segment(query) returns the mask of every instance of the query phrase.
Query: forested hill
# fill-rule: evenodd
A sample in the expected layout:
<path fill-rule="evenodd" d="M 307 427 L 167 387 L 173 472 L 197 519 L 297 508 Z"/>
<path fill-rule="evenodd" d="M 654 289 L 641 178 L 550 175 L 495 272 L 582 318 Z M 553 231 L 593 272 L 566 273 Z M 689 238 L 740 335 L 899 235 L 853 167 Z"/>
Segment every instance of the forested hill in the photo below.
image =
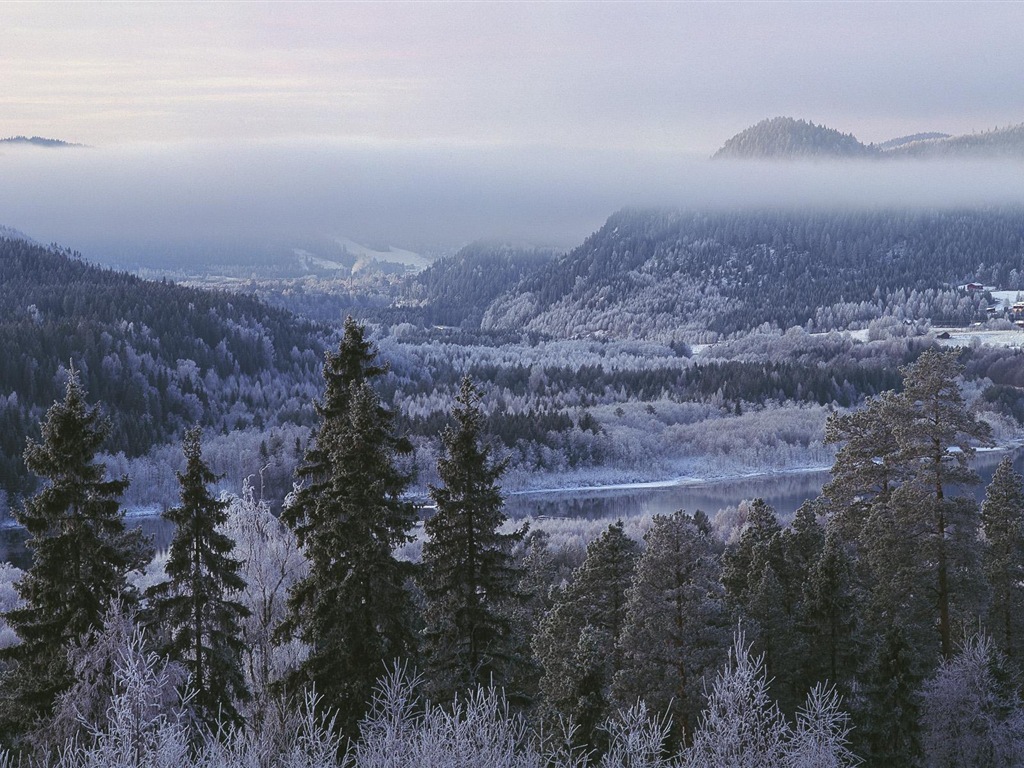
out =
<path fill-rule="evenodd" d="M 67 142 L 62 140 L 35 136 L 30 137 L 21 135 L 0 139 L 0 144 L 17 145 L 23 145 L 47 148 L 70 148 L 81 147 L 85 145 Z"/>
<path fill-rule="evenodd" d="M 410 279 L 411 295 L 426 322 L 442 325 L 455 326 L 468 322 L 472 325 L 478 325 L 487 306 L 505 290 L 553 261 L 555 254 L 550 250 L 517 248 L 510 246 L 477 242 L 462 248 L 457 254 L 439 259 L 429 267 Z"/>
<path fill-rule="evenodd" d="M 1024 157 L 1024 123 L 977 133 L 954 136 L 939 136 L 906 142 L 892 148 L 885 155 L 908 157 L 931 158 L 951 158 Z"/>
<path fill-rule="evenodd" d="M 1009 289 L 1024 288 L 1024 210 L 1016 209 L 944 211 L 764 211 L 700 212 L 623 210 L 577 248 L 534 273 L 495 300 L 484 315 L 482 326 L 490 331 L 515 328 L 566 338 L 577 336 L 704 341 L 770 324 L 783 328 L 808 324 L 815 329 L 840 329 L 888 314 L 908 319 L 963 324 L 983 318 L 982 296 L 958 291 L 955 287 L 972 280 Z"/>
<path fill-rule="evenodd" d="M 877 144 L 864 144 L 853 136 L 825 126 L 789 117 L 775 117 L 759 122 L 732 137 L 712 156 L 717 159 L 773 160 L 877 158 L 881 159 L 912 158 L 976 159 L 981 158 L 1024 158 L 1024 123 L 970 134 L 954 135 L 935 132 L 927 132 L 896 138 Z"/>
<path fill-rule="evenodd" d="M 26 483 L 21 457 L 26 434 L 34 434 L 43 411 L 63 394 L 63 368 L 74 363 L 92 400 L 104 402 L 113 428 L 106 448 L 136 455 L 178 434 L 184 427 L 197 423 L 220 430 L 262 425 L 265 420 L 308 420 L 324 346 L 322 329 L 245 295 L 217 293 L 150 281 L 91 265 L 72 254 L 14 239 L 0 239 L 0 490 L 21 490 Z"/>
<path fill-rule="evenodd" d="M 864 145 L 853 136 L 822 125 L 789 117 L 777 117 L 764 120 L 732 137 L 715 153 L 714 158 L 750 158 L 763 159 L 786 158 L 860 158 L 878 155 L 878 149 Z"/>

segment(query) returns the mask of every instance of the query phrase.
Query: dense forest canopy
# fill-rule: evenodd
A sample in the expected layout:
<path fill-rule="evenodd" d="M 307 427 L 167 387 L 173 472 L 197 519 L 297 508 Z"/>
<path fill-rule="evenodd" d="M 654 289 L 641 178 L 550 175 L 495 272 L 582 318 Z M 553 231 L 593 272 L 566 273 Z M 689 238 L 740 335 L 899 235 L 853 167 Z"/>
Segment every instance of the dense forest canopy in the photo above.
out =
<path fill-rule="evenodd" d="M 858 158 L 877 155 L 877 150 L 861 143 L 851 134 L 844 134 L 834 129 L 803 120 L 786 117 L 777 117 L 764 120 L 732 137 L 715 153 L 714 158 L 786 158 L 827 157 Z"/>
<path fill-rule="evenodd" d="M 843 329 L 886 315 L 962 326 L 983 318 L 982 297 L 956 292 L 955 287 L 974 280 L 1009 289 L 1024 287 L 1024 211 L 1015 209 L 909 210 L 822 210 L 678 211 L 624 210 L 612 216 L 601 229 L 564 257 L 544 266 L 493 301 L 483 316 L 484 329 L 522 328 L 562 338 L 578 336 L 634 337 L 670 340 L 704 341 L 749 331 L 765 323 L 783 329 L 798 325 L 819 330 Z"/>
<path fill-rule="evenodd" d="M 30 483 L 19 466 L 26 435 L 32 434 L 42 412 L 63 390 L 66 369 L 73 363 L 91 396 L 117 406 L 110 410 L 111 430 L 105 449 L 133 456 L 143 454 L 197 423 L 219 431 L 311 420 L 314 383 L 328 331 L 281 310 L 273 309 L 248 296 L 184 288 L 165 282 L 146 281 L 121 272 L 98 268 L 67 251 L 43 247 L 20 240 L 0 239 L 0 470 L 0 484 L 7 490 L 24 490 Z"/>

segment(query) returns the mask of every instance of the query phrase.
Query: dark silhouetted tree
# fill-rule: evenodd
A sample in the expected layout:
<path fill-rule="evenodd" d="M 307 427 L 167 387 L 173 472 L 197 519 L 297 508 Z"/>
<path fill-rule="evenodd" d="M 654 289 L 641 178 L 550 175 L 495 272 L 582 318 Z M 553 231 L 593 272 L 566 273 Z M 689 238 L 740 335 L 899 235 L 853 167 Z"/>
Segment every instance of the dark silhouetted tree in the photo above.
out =
<path fill-rule="evenodd" d="M 533 641 L 534 651 L 543 670 L 540 686 L 545 711 L 555 721 L 559 716 L 572 719 L 578 727 L 577 738 L 580 745 L 597 746 L 601 735 L 598 728 L 611 712 L 611 687 L 614 674 L 621 668 L 621 650 L 616 644 L 625 619 L 626 599 L 640 549 L 639 544 L 625 534 L 623 525 L 620 521 L 609 526 L 600 537 L 588 544 L 585 561 L 574 571 L 571 582 L 557 595 L 553 606 L 541 622 Z"/>
<path fill-rule="evenodd" d="M 240 562 L 232 557 L 235 542 L 218 529 L 227 521 L 228 501 L 215 499 L 207 487 L 217 479 L 201 456 L 201 429 L 197 427 L 186 432 L 183 447 L 186 463 L 185 471 L 177 474 L 181 492 L 180 505 L 165 512 L 162 517 L 176 525 L 166 567 L 169 580 L 153 586 L 146 594 L 152 601 L 152 614 L 165 651 L 169 657 L 182 663 L 189 675 L 190 703 L 198 719 L 214 731 L 218 723 L 237 725 L 242 722 L 234 703 L 248 697 L 241 666 L 242 644 L 240 623 L 250 611 L 230 595 L 244 589 L 245 583 L 239 574 Z"/>
<path fill-rule="evenodd" d="M 136 595 L 127 588 L 127 573 L 142 567 L 152 552 L 138 528 L 126 531 L 119 498 L 129 483 L 126 478 L 107 480 L 105 466 L 95 459 L 107 433 L 107 425 L 97 406 L 87 406 L 77 371 L 71 369 L 64 398 L 48 410 L 41 429 L 41 442 L 30 441 L 25 453 L 27 467 L 44 480 L 44 487 L 16 513 L 16 518 L 29 531 L 32 566 L 16 586 L 24 605 L 5 615 L 22 642 L 8 652 L 15 664 L 4 682 L 3 718 L 8 729 L 23 730 L 49 713 L 58 695 L 71 685 L 68 649 L 90 631 L 100 628 L 110 603 L 118 597 L 130 603 Z"/>
<path fill-rule="evenodd" d="M 504 686 L 509 679 L 514 647 L 511 618 L 519 574 L 513 562 L 512 548 L 525 532 L 503 533 L 500 529 L 506 520 L 499 481 L 508 461 L 493 459 L 491 448 L 482 442 L 483 415 L 479 407 L 480 395 L 468 377 L 463 378 L 453 413 L 454 423 L 442 433 L 442 452 L 437 465 L 441 485 L 428 487 L 438 509 L 425 523 L 421 582 L 426 600 L 424 637 L 429 686 L 434 697 L 443 702 L 480 684 Z"/>
<path fill-rule="evenodd" d="M 337 353 L 328 353 L 324 367 L 325 393 L 317 408 L 321 423 L 298 474 L 305 483 L 282 512 L 282 518 L 293 529 L 311 567 L 308 575 L 291 588 L 288 617 L 279 631 L 282 637 L 299 637 L 310 646 L 309 656 L 291 679 L 292 684 L 314 683 L 324 705 L 338 712 L 337 727 L 353 735 L 370 702 L 375 682 L 393 662 L 410 658 L 416 649 L 412 604 L 407 582 L 412 575 L 412 564 L 395 559 L 394 548 L 407 541 L 416 517 L 414 505 L 403 497 L 411 477 L 398 466 L 399 457 L 412 451 L 408 442 L 394 435 L 393 418 L 369 383 L 384 372 L 363 327 L 349 317 Z"/>
<path fill-rule="evenodd" d="M 989 632 L 1007 658 L 1019 665 L 1024 661 L 1024 478 L 1014 470 L 1011 458 L 1007 457 L 999 465 L 987 489 L 981 512 L 986 544 L 984 550 L 984 569 L 991 589 L 991 600 L 988 613 Z"/>

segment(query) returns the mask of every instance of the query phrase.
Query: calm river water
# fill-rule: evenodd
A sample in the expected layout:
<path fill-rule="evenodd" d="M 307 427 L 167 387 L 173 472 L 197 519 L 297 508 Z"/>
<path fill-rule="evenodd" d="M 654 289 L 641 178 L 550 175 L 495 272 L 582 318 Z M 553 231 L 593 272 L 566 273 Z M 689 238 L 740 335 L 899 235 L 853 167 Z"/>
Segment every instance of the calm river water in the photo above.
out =
<path fill-rule="evenodd" d="M 777 511 L 783 520 L 788 520 L 802 503 L 817 496 L 830 475 L 826 470 L 729 479 L 702 483 L 657 487 L 524 493 L 510 496 L 506 502 L 506 512 L 511 519 L 542 516 L 563 518 L 614 519 L 646 514 L 668 514 L 680 509 L 692 512 L 700 509 L 712 515 L 717 511 L 746 499 L 762 498 Z M 21 567 L 28 566 L 28 555 L 24 543 L 27 534 L 19 527 L 0 528 L 0 561 L 7 560 Z M 128 524 L 140 527 L 153 538 L 157 547 L 167 547 L 174 530 L 159 516 L 131 517 Z M 1002 452 L 978 453 L 973 464 L 984 482 L 974 489 L 979 501 L 999 462 L 1006 454 Z M 1015 470 L 1024 474 L 1024 448 L 1017 448 L 1013 453 Z"/>

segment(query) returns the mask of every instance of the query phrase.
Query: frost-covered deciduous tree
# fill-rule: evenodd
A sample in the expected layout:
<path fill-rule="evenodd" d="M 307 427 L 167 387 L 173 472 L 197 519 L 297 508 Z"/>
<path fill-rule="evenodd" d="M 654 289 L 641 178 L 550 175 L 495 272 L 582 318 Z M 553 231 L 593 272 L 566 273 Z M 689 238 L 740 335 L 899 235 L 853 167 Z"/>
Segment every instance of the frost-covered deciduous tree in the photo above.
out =
<path fill-rule="evenodd" d="M 988 768 L 1008 768 L 1024 764 L 1024 711 L 1018 689 L 1018 680 L 1010 673 L 1005 659 L 989 637 L 976 635 L 967 639 L 956 655 L 942 663 L 934 676 L 924 682 L 921 688 L 921 733 L 926 765 L 930 768 L 959 768 L 969 766 L 984 766 Z"/>
<path fill-rule="evenodd" d="M 61 751 L 55 768 L 181 768 L 190 764 L 190 730 L 181 706 L 167 709 L 167 690 L 174 688 L 165 664 L 155 653 L 146 650 L 142 629 L 135 627 L 121 646 L 113 672 L 110 702 L 100 721 L 87 723 L 86 734 L 81 740 L 69 742 Z"/>
<path fill-rule="evenodd" d="M 737 631 L 727 667 L 719 673 L 711 688 L 692 746 L 683 754 L 682 765 L 686 768 L 851 768 L 861 761 L 849 750 L 850 720 L 841 708 L 841 701 L 834 688 L 817 685 L 810 692 L 804 705 L 798 712 L 795 729 L 789 725 L 770 695 L 763 657 L 753 657 L 741 631 Z"/>
<path fill-rule="evenodd" d="M 24 573 L 21 569 L 8 562 L 0 563 L 0 650 L 16 645 L 20 641 L 15 631 L 7 623 L 5 617 L 7 613 L 20 605 L 21 598 L 16 589 L 17 582 L 23 577 Z"/>
<path fill-rule="evenodd" d="M 102 626 L 89 632 L 74 645 L 69 653 L 74 681 L 73 685 L 58 698 L 53 717 L 43 733 L 37 734 L 46 740 L 37 742 L 37 752 L 53 752 L 55 748 L 72 743 L 82 744 L 87 737 L 106 728 L 119 690 L 118 676 L 128 664 L 135 664 L 140 654 L 148 654 L 152 649 L 143 646 L 139 636 L 140 628 L 136 612 L 115 601 L 107 611 Z M 180 664 L 163 659 L 155 667 L 151 681 L 156 687 L 147 693 L 151 708 L 157 712 L 171 713 L 180 710 L 180 691 L 186 686 L 187 674 Z"/>
<path fill-rule="evenodd" d="M 787 756 L 786 768 L 847 768 L 858 765 L 861 761 L 848 747 L 852 725 L 848 714 L 841 709 L 841 698 L 834 687 L 818 684 L 809 692 L 805 704 L 797 713 L 796 724 L 786 748 Z"/>
<path fill-rule="evenodd" d="M 777 705 L 771 698 L 762 657 L 753 657 L 742 632 L 737 632 L 727 668 L 719 672 L 711 687 L 706 706 L 692 739 L 692 745 L 686 752 L 686 768 L 786 768 L 786 746 L 791 730 Z"/>
<path fill-rule="evenodd" d="M 500 690 L 479 686 L 460 694 L 447 706 L 432 704 L 421 706 L 415 692 L 419 680 L 408 676 L 402 668 L 396 667 L 380 680 L 370 712 L 362 724 L 361 738 L 354 750 L 354 763 L 361 768 L 431 768 L 435 766 L 477 765 L 492 768 L 539 768 L 544 764 L 539 753 L 532 748 L 526 723 L 520 715 L 510 712 L 506 701 Z"/>
<path fill-rule="evenodd" d="M 228 503 L 226 520 L 221 529 L 235 542 L 234 554 L 241 563 L 239 574 L 246 586 L 234 597 L 250 612 L 241 620 L 242 668 L 251 698 L 242 709 L 248 722 L 266 727 L 267 718 L 279 708 L 274 686 L 298 669 L 307 652 L 305 644 L 296 638 L 283 642 L 274 642 L 274 631 L 287 615 L 288 589 L 308 574 L 308 565 L 299 548 L 294 534 L 271 512 L 269 504 L 258 498 L 252 483 L 245 481 L 240 496 L 222 496 Z"/>

